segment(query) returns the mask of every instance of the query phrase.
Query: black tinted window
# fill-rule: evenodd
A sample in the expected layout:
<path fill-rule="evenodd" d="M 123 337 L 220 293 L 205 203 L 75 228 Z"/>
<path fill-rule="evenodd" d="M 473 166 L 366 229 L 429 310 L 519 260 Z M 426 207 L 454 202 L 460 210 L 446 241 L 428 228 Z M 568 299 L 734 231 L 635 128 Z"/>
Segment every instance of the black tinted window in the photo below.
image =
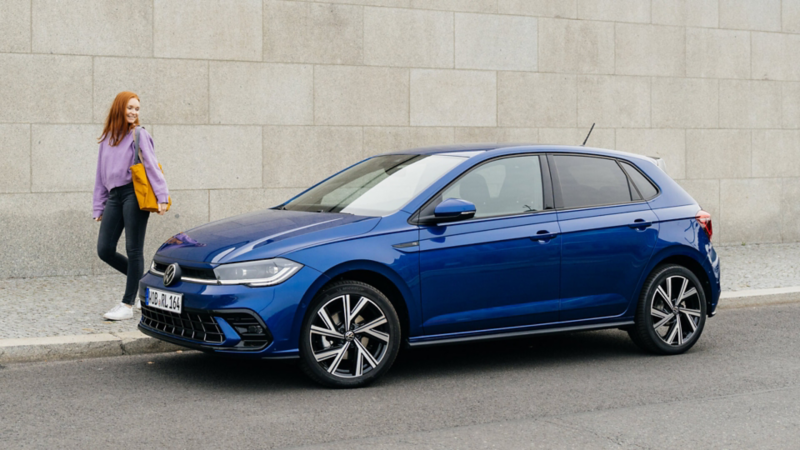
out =
<path fill-rule="evenodd" d="M 640 172 L 628 163 L 620 161 L 633 182 L 638 189 L 644 199 L 648 200 L 655 196 L 658 192 L 656 187 Z"/>
<path fill-rule="evenodd" d="M 632 200 L 628 179 L 618 165 L 615 160 L 602 158 L 575 156 L 553 156 L 558 176 L 558 181 L 561 189 L 562 207 L 571 208 L 610 204 L 625 203 Z"/>

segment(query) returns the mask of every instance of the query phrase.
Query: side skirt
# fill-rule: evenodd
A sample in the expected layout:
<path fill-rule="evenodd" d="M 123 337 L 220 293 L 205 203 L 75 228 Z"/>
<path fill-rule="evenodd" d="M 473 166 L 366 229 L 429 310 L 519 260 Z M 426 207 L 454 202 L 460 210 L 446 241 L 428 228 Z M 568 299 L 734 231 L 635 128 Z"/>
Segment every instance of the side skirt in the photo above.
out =
<path fill-rule="evenodd" d="M 414 348 L 437 345 L 453 344 L 500 339 L 509 339 L 534 335 L 594 330 L 614 328 L 629 326 L 634 324 L 633 320 L 596 324 L 542 329 L 511 332 L 476 336 L 458 337 L 447 337 L 439 339 L 411 342 L 407 343 L 409 347 Z"/>

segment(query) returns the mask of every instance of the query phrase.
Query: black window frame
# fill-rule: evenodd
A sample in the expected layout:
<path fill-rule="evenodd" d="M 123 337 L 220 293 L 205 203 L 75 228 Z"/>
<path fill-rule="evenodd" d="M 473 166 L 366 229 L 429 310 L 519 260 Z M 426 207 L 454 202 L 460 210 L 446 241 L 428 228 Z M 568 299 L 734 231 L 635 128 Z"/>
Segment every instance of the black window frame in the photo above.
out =
<path fill-rule="evenodd" d="M 648 177 L 632 162 L 611 156 L 590 154 L 584 153 L 567 152 L 563 153 L 547 153 L 547 157 L 551 173 L 553 194 L 556 210 L 561 211 L 577 210 L 642 203 L 646 203 L 660 195 L 661 191 L 657 184 Z M 591 158 L 605 159 L 614 161 L 619 169 L 624 175 L 628 183 L 629 191 L 632 187 L 639 196 L 639 200 L 631 200 L 624 202 L 609 203 L 566 208 L 564 206 L 561 188 L 558 176 L 558 171 L 554 159 L 555 156 L 573 156 Z M 636 168 L 657 190 L 657 194 L 645 200 L 639 190 L 625 169 L 619 161 L 624 161 Z M 633 196 L 631 191 L 631 198 Z"/>
<path fill-rule="evenodd" d="M 658 185 L 634 163 L 628 160 L 618 159 L 618 163 L 629 178 L 630 183 L 636 189 L 643 201 L 649 201 L 657 197 L 662 193 Z M 630 177 L 622 163 L 625 163 L 629 165 L 641 175 L 648 182 L 655 188 L 656 192 L 654 195 L 648 198 L 644 198 L 639 188 L 634 181 Z"/>
<path fill-rule="evenodd" d="M 434 194 L 408 218 L 408 223 L 412 225 L 422 226 L 427 224 L 420 223 L 420 217 L 431 214 L 432 216 L 437 201 L 446 190 L 459 181 L 468 174 L 486 164 L 504 159 L 520 157 L 538 156 L 540 166 L 544 209 L 540 211 L 527 211 L 511 214 L 504 214 L 467 219 L 454 222 L 448 222 L 447 225 L 451 225 L 465 223 L 472 223 L 480 221 L 523 216 L 527 215 L 554 212 L 556 211 L 553 189 L 553 183 L 547 153 L 537 152 L 519 153 L 504 155 L 489 159 L 470 167 L 449 183 Z"/>

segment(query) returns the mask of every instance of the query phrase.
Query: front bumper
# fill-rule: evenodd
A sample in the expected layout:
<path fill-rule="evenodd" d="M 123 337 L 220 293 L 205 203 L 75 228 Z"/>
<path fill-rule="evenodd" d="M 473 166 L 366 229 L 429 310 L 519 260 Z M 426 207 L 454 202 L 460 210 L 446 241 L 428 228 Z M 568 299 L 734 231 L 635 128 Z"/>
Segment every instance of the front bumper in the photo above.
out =
<path fill-rule="evenodd" d="M 163 283 L 163 278 L 149 272 L 140 280 L 139 289 L 143 312 L 139 327 L 144 334 L 181 346 L 211 352 L 258 358 L 293 358 L 299 355 L 297 330 L 302 319 L 301 303 L 309 288 L 322 275 L 313 269 L 304 267 L 293 276 L 280 285 L 265 287 L 249 287 L 242 285 L 210 285 L 179 281 L 166 288 Z M 150 308 L 144 303 L 144 296 L 148 287 L 183 294 L 182 316 Z M 268 338 L 262 343 L 245 333 L 247 326 L 241 319 L 249 317 L 254 319 L 248 324 L 261 327 Z"/>

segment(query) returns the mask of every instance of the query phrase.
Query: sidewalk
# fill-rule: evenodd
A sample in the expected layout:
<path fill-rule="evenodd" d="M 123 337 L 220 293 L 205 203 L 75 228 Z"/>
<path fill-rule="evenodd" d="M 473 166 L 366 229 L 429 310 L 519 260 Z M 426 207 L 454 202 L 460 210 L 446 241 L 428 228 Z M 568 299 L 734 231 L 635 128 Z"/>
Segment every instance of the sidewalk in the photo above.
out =
<path fill-rule="evenodd" d="M 79 342 L 89 342 L 96 348 L 103 339 L 111 344 L 104 351 L 114 354 L 173 350 L 178 347 L 155 342 L 137 331 L 139 314 L 135 312 L 133 320 L 118 322 L 105 321 L 101 316 L 121 299 L 124 289 L 124 277 L 120 275 L 104 275 L 0 280 L 0 363 L 10 361 L 10 349 L 28 345 L 49 345 L 58 347 L 60 342 L 70 345 L 65 357 L 55 350 L 49 353 L 39 351 L 34 359 L 72 357 L 94 356 L 90 354 L 75 353 L 75 348 L 88 345 Z M 770 244 L 716 247 L 721 259 L 723 296 L 719 308 L 751 306 L 774 303 L 800 302 L 800 243 L 790 244 Z M 20 338 L 40 338 L 61 336 L 66 338 L 29 341 Z M 81 339 L 80 335 L 96 335 Z"/>

